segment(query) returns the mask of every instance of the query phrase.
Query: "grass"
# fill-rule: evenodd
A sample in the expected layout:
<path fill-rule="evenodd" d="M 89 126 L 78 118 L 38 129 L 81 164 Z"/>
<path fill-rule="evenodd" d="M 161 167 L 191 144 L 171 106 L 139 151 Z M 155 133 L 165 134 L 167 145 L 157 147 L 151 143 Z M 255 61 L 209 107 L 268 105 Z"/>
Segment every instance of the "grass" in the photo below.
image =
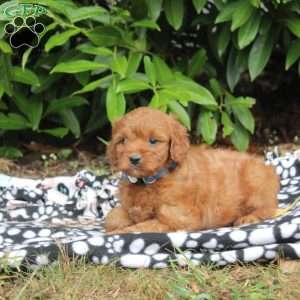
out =
<path fill-rule="evenodd" d="M 247 300 L 300 299 L 299 281 L 300 277 L 300 265 L 297 261 L 294 271 L 286 272 L 279 262 L 263 265 L 236 265 L 219 268 L 205 265 L 197 267 L 191 265 L 185 268 L 181 268 L 173 266 L 167 269 L 156 270 L 146 269 L 131 270 L 118 267 L 114 264 L 96 266 L 80 261 L 73 261 L 63 256 L 57 264 L 27 273 L 23 272 L 0 273 L 0 299 L 8 299 L 29 300 L 33 299 L 82 300 L 105 299 L 136 300 L 160 300 L 164 299 L 175 300 L 212 300 L 243 299 Z"/>

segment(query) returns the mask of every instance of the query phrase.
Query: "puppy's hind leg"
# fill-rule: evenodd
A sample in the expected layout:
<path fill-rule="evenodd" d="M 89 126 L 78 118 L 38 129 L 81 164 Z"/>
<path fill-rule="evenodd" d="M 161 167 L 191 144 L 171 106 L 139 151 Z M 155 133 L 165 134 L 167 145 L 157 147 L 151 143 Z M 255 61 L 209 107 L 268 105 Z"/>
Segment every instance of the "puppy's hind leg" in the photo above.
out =
<path fill-rule="evenodd" d="M 202 218 L 200 211 L 196 211 L 195 209 L 182 205 L 170 205 L 166 204 L 161 206 L 158 213 L 158 219 L 169 227 L 172 231 L 183 230 L 191 231 L 196 230 L 203 229 L 203 223 Z"/>
<path fill-rule="evenodd" d="M 240 225 L 258 222 L 275 216 L 277 205 L 277 194 L 279 191 L 279 179 L 273 167 L 264 165 L 261 161 L 255 160 L 249 160 L 244 166 L 241 176 L 243 179 L 242 183 L 245 200 L 241 204 L 245 215 L 239 217 L 234 223 L 236 225 Z"/>
<path fill-rule="evenodd" d="M 248 214 L 240 217 L 234 222 L 234 225 L 238 226 L 241 225 L 255 223 L 259 222 L 265 219 L 271 218 L 275 216 L 276 208 L 274 207 L 259 207 Z"/>
<path fill-rule="evenodd" d="M 243 204 L 244 215 L 240 216 L 234 223 L 234 225 L 240 225 L 259 222 L 260 221 L 274 217 L 276 212 L 277 206 L 277 192 L 279 189 L 276 182 L 277 178 L 275 178 L 273 185 L 263 186 L 262 182 L 260 186 L 253 189 L 252 195 L 248 196 L 247 200 Z"/>

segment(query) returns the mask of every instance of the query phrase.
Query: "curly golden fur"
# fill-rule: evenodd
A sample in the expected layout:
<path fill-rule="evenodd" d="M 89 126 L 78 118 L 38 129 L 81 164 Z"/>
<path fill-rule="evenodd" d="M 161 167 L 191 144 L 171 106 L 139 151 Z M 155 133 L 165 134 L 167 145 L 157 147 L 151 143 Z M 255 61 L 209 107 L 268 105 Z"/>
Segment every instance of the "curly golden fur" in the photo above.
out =
<path fill-rule="evenodd" d="M 238 225 L 256 222 L 273 216 L 277 207 L 277 194 L 279 190 L 279 179 L 272 167 L 264 164 L 263 160 L 250 154 L 222 149 L 212 149 L 202 146 L 190 146 L 186 129 L 174 118 L 158 110 L 142 107 L 132 111 L 115 123 L 112 132 L 112 139 L 107 149 L 107 154 L 113 168 L 135 177 L 140 178 L 153 175 L 173 161 L 177 163 L 177 168 L 152 184 L 140 185 L 121 180 L 119 190 L 121 205 L 113 209 L 106 218 L 105 224 L 107 232 L 162 232 L 182 230 L 192 231 L 231 225 Z M 141 157 L 138 164 L 133 164 L 129 157 L 133 155 Z"/>

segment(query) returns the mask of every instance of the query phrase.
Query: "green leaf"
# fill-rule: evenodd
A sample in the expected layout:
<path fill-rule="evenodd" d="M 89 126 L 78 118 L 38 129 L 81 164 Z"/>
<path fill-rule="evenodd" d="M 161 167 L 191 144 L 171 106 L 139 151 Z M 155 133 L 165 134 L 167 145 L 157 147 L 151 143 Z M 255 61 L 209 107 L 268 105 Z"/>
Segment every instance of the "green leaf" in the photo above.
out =
<path fill-rule="evenodd" d="M 12 68 L 10 58 L 7 54 L 0 54 L 0 74 L 5 74 L 5 76 L 0 76 L 0 81 L 3 88 L 6 93 L 11 97 L 13 93 L 13 88 L 11 83 L 12 75 Z"/>
<path fill-rule="evenodd" d="M 231 135 L 230 138 L 235 147 L 240 151 L 244 151 L 248 148 L 249 144 L 250 136 L 249 132 L 245 129 L 239 123 L 235 123 L 234 126 L 234 130 Z"/>
<path fill-rule="evenodd" d="M 223 126 L 223 138 L 230 135 L 233 131 L 234 130 L 234 126 L 229 116 L 226 112 L 222 112 L 221 115 L 221 122 Z"/>
<path fill-rule="evenodd" d="M 67 109 L 60 111 L 59 114 L 61 118 L 63 123 L 73 134 L 76 138 L 79 138 L 81 134 L 81 131 L 79 122 L 76 116 L 72 110 L 70 109 Z"/>
<path fill-rule="evenodd" d="M 110 26 L 100 26 L 96 27 L 87 33 L 88 38 L 92 41 L 95 45 L 103 47 L 106 46 L 111 46 L 118 45 L 122 39 L 121 33 L 114 27 Z"/>
<path fill-rule="evenodd" d="M 30 128 L 30 124 L 25 118 L 20 115 L 13 113 L 7 114 L 9 115 L 5 115 L 2 113 L 0 113 L 0 129 L 9 130 L 18 130 L 23 129 Z"/>
<path fill-rule="evenodd" d="M 162 59 L 157 56 L 154 56 L 153 61 L 155 69 L 155 72 L 158 82 L 162 84 L 172 81 L 174 77 L 172 72 L 168 66 Z"/>
<path fill-rule="evenodd" d="M 207 56 L 206 51 L 205 49 L 201 49 L 197 50 L 195 54 L 194 54 L 189 62 L 188 69 L 188 76 L 192 78 L 196 77 L 197 76 L 202 73 L 204 66 L 207 60 Z"/>
<path fill-rule="evenodd" d="M 181 26 L 183 21 L 184 9 L 183 0 L 175 0 L 177 1 L 171 0 L 164 0 L 163 5 L 164 3 L 164 11 L 167 19 L 170 25 L 176 30 L 178 30 Z"/>
<path fill-rule="evenodd" d="M 139 67 L 141 61 L 142 55 L 141 53 L 137 52 L 135 52 L 131 51 L 128 58 L 128 64 L 126 74 L 127 77 L 129 77 L 136 73 Z"/>
<path fill-rule="evenodd" d="M 82 73 L 78 73 L 74 74 L 74 75 L 76 79 L 82 86 L 87 86 L 85 85 L 89 82 L 90 76 L 90 72 L 80 72 Z"/>
<path fill-rule="evenodd" d="M 258 13 L 253 14 L 245 24 L 241 27 L 240 28 L 238 32 L 238 44 L 240 49 L 242 49 L 249 45 L 255 38 L 258 32 L 259 27 L 261 22 L 261 14 L 257 12 Z"/>
<path fill-rule="evenodd" d="M 95 6 L 86 6 L 74 9 L 68 9 L 67 11 L 67 15 L 71 22 L 73 23 L 94 17 L 96 17 L 100 15 L 107 14 L 107 10 L 102 7 L 98 6 L 93 5 Z"/>
<path fill-rule="evenodd" d="M 39 87 L 35 87 L 35 86 L 31 88 L 31 91 L 35 94 L 39 94 L 47 90 L 56 82 L 62 78 L 62 74 L 56 74 L 44 76 L 41 73 L 40 75 L 40 85 Z"/>
<path fill-rule="evenodd" d="M 212 111 L 202 110 L 200 113 L 197 123 L 197 134 L 201 133 L 202 136 L 207 144 L 211 144 L 215 141 L 217 132 L 217 122 L 213 115 Z"/>
<path fill-rule="evenodd" d="M 110 86 L 107 91 L 106 102 L 106 109 L 108 118 L 110 121 L 112 123 L 118 119 L 123 116 L 126 110 L 126 103 L 124 95 L 121 93 L 116 93 L 116 92 L 112 86 Z"/>
<path fill-rule="evenodd" d="M 207 1 L 208 0 L 193 0 L 193 4 L 195 8 L 197 13 L 200 14 L 205 5 L 206 5 Z"/>
<path fill-rule="evenodd" d="M 48 40 L 45 45 L 45 51 L 48 52 L 55 47 L 63 45 L 73 36 L 77 35 L 80 31 L 79 29 L 70 29 L 68 30 L 51 36 Z"/>
<path fill-rule="evenodd" d="M 12 54 L 12 50 L 8 43 L 3 40 L 0 40 L 0 49 L 3 53 L 8 54 Z"/>
<path fill-rule="evenodd" d="M 252 81 L 262 72 L 269 60 L 274 44 L 274 33 L 270 32 L 268 34 L 260 35 L 255 41 L 251 48 L 248 60 L 248 66 L 250 74 L 251 79 Z"/>
<path fill-rule="evenodd" d="M 154 20 L 157 20 L 161 12 L 162 8 L 162 0 L 152 0 L 150 1 L 146 1 L 148 7 L 149 17 Z"/>
<path fill-rule="evenodd" d="M 159 93 L 155 93 L 151 99 L 148 106 L 152 108 L 159 108 L 161 104 L 160 103 L 160 98 L 158 94 Z"/>
<path fill-rule="evenodd" d="M 214 78 L 211 78 L 209 81 L 210 89 L 215 97 L 217 98 L 222 96 L 224 94 L 224 90 L 220 83 Z"/>
<path fill-rule="evenodd" d="M 0 23 L 0 39 L 2 39 L 4 37 L 5 33 L 4 28 L 6 24 L 6 22 L 1 22 Z M 0 16 L 0 21 L 1 21 L 1 14 Z M 1 12 L 1 8 L 0 10 Z"/>
<path fill-rule="evenodd" d="M 29 48 L 25 51 L 24 52 L 22 56 L 22 63 L 21 61 L 22 69 L 24 70 L 28 61 L 30 55 L 33 50 L 33 48 Z"/>
<path fill-rule="evenodd" d="M 146 18 L 148 13 L 147 6 L 147 0 L 134 0 L 136 1 L 131 1 L 130 5 L 128 6 L 130 13 L 134 20 L 140 20 Z"/>
<path fill-rule="evenodd" d="M 44 102 L 31 99 L 27 99 L 21 92 L 15 90 L 14 95 L 14 101 L 19 110 L 25 115 L 30 122 L 33 130 L 37 130 L 39 126 L 40 121 L 42 117 L 43 107 L 43 103 Z"/>
<path fill-rule="evenodd" d="M 300 55 L 300 40 L 296 40 L 292 42 L 288 50 L 288 51 L 285 63 L 285 69 L 287 70 L 299 59 Z"/>
<path fill-rule="evenodd" d="M 189 116 L 187 112 L 178 102 L 174 101 L 171 101 L 167 104 L 170 110 L 171 111 L 176 114 L 176 115 L 181 123 L 189 130 L 191 130 L 191 121 Z"/>
<path fill-rule="evenodd" d="M 56 72 L 65 73 L 76 73 L 99 69 L 103 68 L 107 68 L 108 66 L 104 64 L 95 62 L 94 61 L 84 60 L 74 60 L 72 61 L 64 62 L 60 63 L 53 68 L 50 73 L 51 74 Z"/>
<path fill-rule="evenodd" d="M 20 67 L 15 67 L 17 66 L 13 67 L 12 68 L 12 80 L 18 82 L 23 83 L 28 85 L 37 86 L 37 87 L 40 86 L 40 83 L 38 78 L 36 74 L 32 71 L 28 69 L 23 69 Z"/>
<path fill-rule="evenodd" d="M 253 116 L 249 109 L 250 108 L 239 106 L 232 106 L 232 109 L 235 116 L 240 122 L 243 126 L 253 134 L 254 133 L 255 123 Z"/>
<path fill-rule="evenodd" d="M 122 92 L 127 93 L 134 93 L 149 89 L 150 88 L 149 84 L 143 81 L 134 79 L 126 79 L 124 80 L 119 82 L 116 91 L 118 93 Z"/>
<path fill-rule="evenodd" d="M 85 43 L 76 47 L 78 50 L 84 53 L 89 54 L 100 56 L 108 56 L 112 55 L 112 51 L 108 48 L 102 47 L 96 47 L 89 43 Z"/>
<path fill-rule="evenodd" d="M 229 86 L 231 91 L 233 91 L 240 78 L 240 75 L 246 70 L 247 66 L 247 54 L 249 54 L 245 51 L 238 51 L 233 47 L 232 46 L 229 56 L 228 61 L 227 59 L 226 77 L 228 85 Z"/>
<path fill-rule="evenodd" d="M 0 99 L 1 99 L 5 91 L 4 92 L 4 88 L 1 81 L 0 82 Z M 0 109 L 3 109 L 3 106 L 4 102 L 0 101 Z"/>
<path fill-rule="evenodd" d="M 226 105 L 229 105 L 230 107 L 235 106 L 250 108 L 256 103 L 256 100 L 254 98 L 248 97 L 240 97 L 236 98 L 230 95 L 226 97 Z"/>
<path fill-rule="evenodd" d="M 5 146 L 1 146 L 3 147 L 0 147 L 0 157 L 3 157 L 9 159 L 17 159 L 22 157 L 23 155 L 23 153 L 18 149 L 14 147 Z"/>
<path fill-rule="evenodd" d="M 121 78 L 124 78 L 126 74 L 128 62 L 127 63 L 127 59 L 124 55 L 116 54 L 113 57 L 112 63 L 111 65 L 111 69 L 115 72 L 121 75 Z"/>
<path fill-rule="evenodd" d="M 297 18 L 291 18 L 293 17 L 286 19 L 286 24 L 289 30 L 295 35 L 299 38 L 300 38 L 300 20 L 297 16 Z"/>
<path fill-rule="evenodd" d="M 261 1 L 262 0 L 250 0 L 251 5 L 252 5 L 257 8 L 259 8 Z"/>
<path fill-rule="evenodd" d="M 267 34 L 271 29 L 273 22 L 272 23 L 272 18 L 266 14 L 262 16 L 261 24 L 259 30 L 259 34 L 262 35 Z"/>
<path fill-rule="evenodd" d="M 80 96 L 70 96 L 68 97 L 61 98 L 59 99 L 55 99 L 50 101 L 46 111 L 45 114 L 46 115 L 59 112 L 62 110 L 68 109 L 88 104 L 88 101 L 84 98 Z"/>
<path fill-rule="evenodd" d="M 169 91 L 165 89 L 157 91 L 157 94 L 159 98 L 159 109 L 161 110 L 163 107 L 166 112 L 167 108 L 167 104 L 172 101 L 177 100 L 175 99 L 180 98 L 176 95 L 178 97 L 174 97 L 174 95 Z"/>
<path fill-rule="evenodd" d="M 144 28 L 154 29 L 160 31 L 161 31 L 161 30 L 158 24 L 154 21 L 150 19 L 143 19 L 145 20 L 140 20 L 133 23 L 132 25 L 133 27 Z"/>
<path fill-rule="evenodd" d="M 69 130 L 68 128 L 60 127 L 59 128 L 47 129 L 40 130 L 40 132 L 46 133 L 59 138 L 63 138 L 64 137 L 68 134 Z"/>
<path fill-rule="evenodd" d="M 110 85 L 113 78 L 113 76 L 112 75 L 108 75 L 100 79 L 93 81 L 89 83 L 80 90 L 73 93 L 73 95 L 80 94 L 88 92 L 93 91 L 98 88 L 106 88 Z"/>
<path fill-rule="evenodd" d="M 232 19 L 233 14 L 236 10 L 236 9 L 241 2 L 245 0 L 239 0 L 241 1 L 228 2 L 222 9 L 218 15 L 215 21 L 216 24 L 229 21 Z"/>
<path fill-rule="evenodd" d="M 39 100 L 33 100 L 32 98 L 31 102 L 32 101 L 31 105 L 32 109 L 30 119 L 32 126 L 32 130 L 36 130 L 39 128 L 40 122 L 42 118 L 43 108 L 43 102 Z"/>
<path fill-rule="evenodd" d="M 243 1 L 239 1 L 239 3 L 236 9 L 233 14 L 232 19 L 231 31 L 233 31 L 235 30 L 244 24 L 245 24 L 252 14 L 254 10 L 254 7 L 247 1 L 241 0 Z"/>
<path fill-rule="evenodd" d="M 221 31 L 219 35 L 218 34 L 217 42 L 217 46 L 218 56 L 221 57 L 222 57 L 225 52 L 227 48 L 231 38 L 230 27 L 226 25 L 223 25 L 221 29 Z"/>
<path fill-rule="evenodd" d="M 187 93 L 190 99 L 190 101 L 199 104 L 207 106 L 213 109 L 217 107 L 217 104 L 213 96 L 210 92 L 209 90 L 189 79 L 177 79 L 177 80 L 170 84 L 164 85 L 164 88 L 171 90 L 176 89 L 181 89 L 181 91 Z"/>
<path fill-rule="evenodd" d="M 182 105 L 187 106 L 188 102 L 192 98 L 191 94 L 182 89 L 182 88 L 175 85 L 171 85 L 173 86 L 169 86 L 166 88 L 162 89 L 158 91 L 162 103 L 162 99 L 165 105 L 166 104 L 170 101 L 178 100 Z"/>
<path fill-rule="evenodd" d="M 149 56 L 145 56 L 144 59 L 144 66 L 145 72 L 147 76 L 152 84 L 154 86 L 156 82 L 156 76 L 155 67 L 151 60 Z"/>

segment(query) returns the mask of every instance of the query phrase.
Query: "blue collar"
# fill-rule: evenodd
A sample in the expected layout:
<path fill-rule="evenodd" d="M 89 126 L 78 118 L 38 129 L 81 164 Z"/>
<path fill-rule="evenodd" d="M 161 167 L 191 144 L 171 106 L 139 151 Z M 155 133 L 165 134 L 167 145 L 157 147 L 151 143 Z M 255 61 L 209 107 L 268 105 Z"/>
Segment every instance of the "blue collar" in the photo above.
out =
<path fill-rule="evenodd" d="M 176 162 L 172 162 L 165 168 L 160 169 L 157 173 L 152 176 L 150 176 L 139 178 L 131 176 L 124 172 L 123 171 L 121 179 L 125 180 L 133 184 L 143 185 L 144 184 L 151 184 L 155 182 L 161 178 L 165 176 L 175 169 L 177 166 Z"/>

